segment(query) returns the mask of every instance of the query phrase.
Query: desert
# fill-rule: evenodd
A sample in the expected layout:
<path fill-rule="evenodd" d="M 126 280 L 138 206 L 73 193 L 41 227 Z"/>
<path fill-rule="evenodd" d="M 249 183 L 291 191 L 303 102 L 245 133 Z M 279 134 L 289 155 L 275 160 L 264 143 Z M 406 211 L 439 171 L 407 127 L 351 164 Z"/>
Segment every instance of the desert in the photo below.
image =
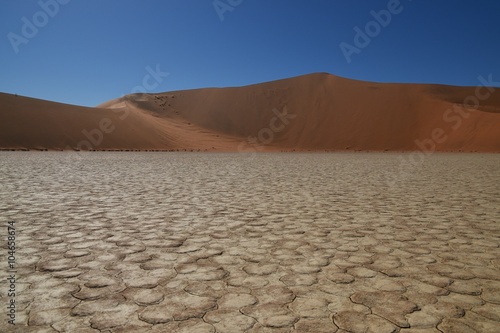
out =
<path fill-rule="evenodd" d="M 0 333 L 499 333 L 500 321 L 500 42 L 500 2 L 484 0 L 437 1 L 381 0 L 338 1 L 240 0 L 168 1 L 159 0 L 40 0 L 32 1 L 3 1 L 0 6 L 0 161 Z"/>
<path fill-rule="evenodd" d="M 0 148 L 5 149 L 55 150 L 175 150 L 255 152 L 260 151 L 415 151 L 432 152 L 437 151 L 500 152 L 500 92 L 490 86 L 466 87 L 414 84 L 384 84 L 347 79 L 324 73 L 308 75 L 237 88 L 211 88 L 169 92 L 161 94 L 132 94 L 102 104 L 93 109 L 5 94 L 0 95 Z M 483 83 L 490 83 L 486 78 L 482 77 Z"/>
<path fill-rule="evenodd" d="M 496 332 L 499 319 L 500 272 L 498 214 L 500 131 L 500 102 L 496 88 L 366 83 L 321 73 L 243 87 L 177 91 L 158 94 L 132 94 L 89 108 L 5 94 L 0 97 L 1 184 L 0 206 L 11 240 L 1 258 L 11 268 L 0 286 L 10 292 L 0 295 L 7 321 L 0 326 L 10 332 L 446 332 Z"/>

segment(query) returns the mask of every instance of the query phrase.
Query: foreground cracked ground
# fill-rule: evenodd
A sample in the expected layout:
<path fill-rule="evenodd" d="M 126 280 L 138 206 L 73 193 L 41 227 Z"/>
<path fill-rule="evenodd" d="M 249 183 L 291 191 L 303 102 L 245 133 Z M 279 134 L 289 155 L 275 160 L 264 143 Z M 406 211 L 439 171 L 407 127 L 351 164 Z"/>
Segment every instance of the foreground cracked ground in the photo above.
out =
<path fill-rule="evenodd" d="M 1 171 L 0 212 L 3 221 L 16 220 L 17 233 L 16 327 L 7 324 L 6 246 L 2 247 L 1 317 L 0 332 L 207 332 L 315 332 L 402 332 L 497 332 L 500 325 L 500 176 L 498 155 L 431 155 L 423 165 L 401 176 L 397 154 L 283 154 L 267 155 L 209 154 L 93 153 L 82 159 L 70 159 L 66 153 L 3 153 L 0 160 Z"/>

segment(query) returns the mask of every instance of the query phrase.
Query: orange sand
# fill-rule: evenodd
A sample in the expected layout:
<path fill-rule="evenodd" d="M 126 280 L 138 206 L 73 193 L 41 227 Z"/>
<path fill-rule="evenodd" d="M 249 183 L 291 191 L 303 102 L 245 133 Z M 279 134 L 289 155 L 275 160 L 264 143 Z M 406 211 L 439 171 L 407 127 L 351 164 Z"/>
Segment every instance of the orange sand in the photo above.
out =
<path fill-rule="evenodd" d="M 0 93 L 0 149 L 42 149 L 151 150 L 250 151 L 297 150 L 365 150 L 378 151 L 423 150 L 500 152 L 500 89 L 482 88 L 477 96 L 482 98 L 479 108 L 465 108 L 464 104 L 472 102 L 477 88 L 418 84 L 384 84 L 351 80 L 327 74 L 312 74 L 293 78 L 236 88 L 210 88 L 154 94 L 135 94 L 107 102 L 93 109 Z M 286 112 L 289 116 L 278 117 Z"/>

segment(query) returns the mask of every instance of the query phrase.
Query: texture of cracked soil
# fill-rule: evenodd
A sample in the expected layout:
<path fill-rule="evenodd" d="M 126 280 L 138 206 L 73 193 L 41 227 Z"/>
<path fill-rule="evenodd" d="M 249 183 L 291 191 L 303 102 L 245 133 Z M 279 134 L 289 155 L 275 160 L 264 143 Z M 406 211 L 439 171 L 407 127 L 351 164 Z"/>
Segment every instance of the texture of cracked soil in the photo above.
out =
<path fill-rule="evenodd" d="M 360 153 L 356 154 L 267 154 L 97 153 L 6 152 L 0 153 L 0 214 L 3 226 L 10 220 L 16 220 L 16 326 L 7 323 L 7 266 L 6 227 L 2 227 L 0 332 L 153 332 L 231 332 L 305 332 L 318 333 L 375 332 L 379 333 L 500 332 L 500 155 L 474 154 L 431 154 L 415 167 L 408 164 L 409 154 Z"/>

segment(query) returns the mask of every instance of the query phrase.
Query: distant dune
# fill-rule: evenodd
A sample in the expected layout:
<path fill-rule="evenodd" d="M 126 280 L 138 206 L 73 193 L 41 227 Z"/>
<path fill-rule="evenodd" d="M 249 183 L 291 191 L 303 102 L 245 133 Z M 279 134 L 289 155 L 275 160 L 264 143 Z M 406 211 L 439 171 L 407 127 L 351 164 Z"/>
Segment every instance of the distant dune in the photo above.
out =
<path fill-rule="evenodd" d="M 95 108 L 88 108 L 0 93 L 0 149 L 77 150 L 160 150 L 215 151 L 326 151 L 410 151 L 415 150 L 500 152 L 500 88 L 485 87 L 481 88 L 415 84 L 384 84 L 351 80 L 327 74 L 313 74 L 293 78 L 236 88 L 210 88 L 154 94 L 134 94 L 107 102 Z"/>

